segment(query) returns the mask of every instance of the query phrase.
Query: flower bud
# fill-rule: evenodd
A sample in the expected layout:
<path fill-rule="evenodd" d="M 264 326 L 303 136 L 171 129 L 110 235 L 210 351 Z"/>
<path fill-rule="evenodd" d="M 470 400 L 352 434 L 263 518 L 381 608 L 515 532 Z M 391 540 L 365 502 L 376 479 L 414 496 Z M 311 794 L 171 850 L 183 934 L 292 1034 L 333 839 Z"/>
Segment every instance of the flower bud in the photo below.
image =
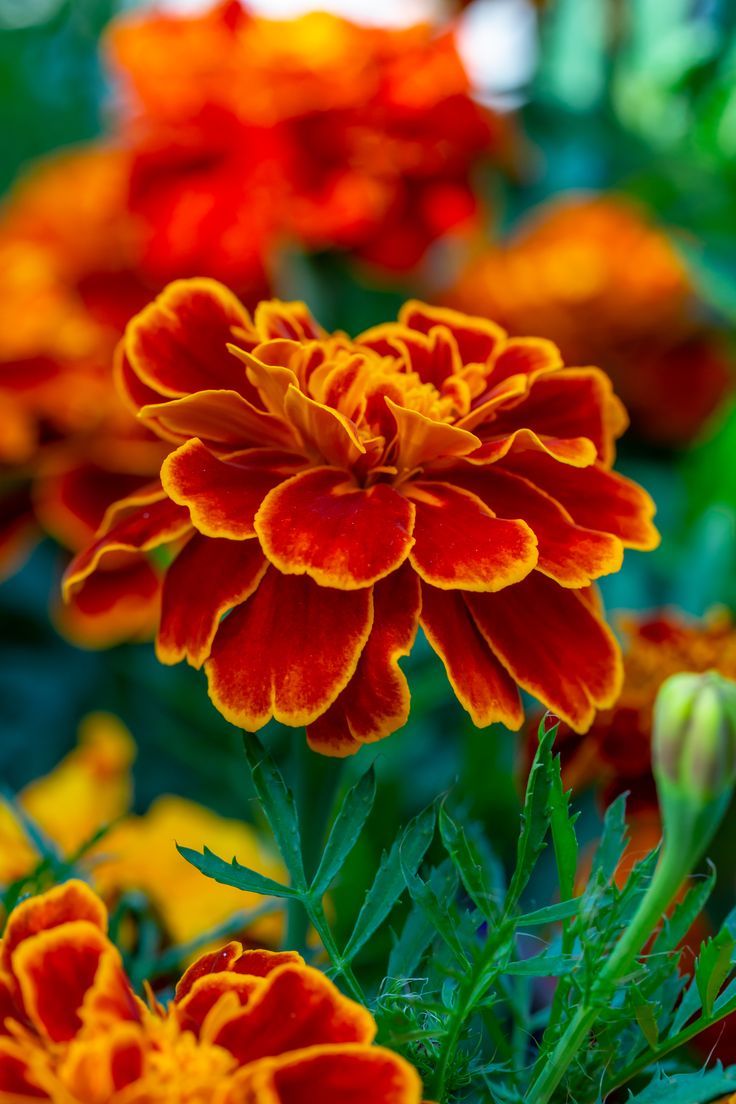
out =
<path fill-rule="evenodd" d="M 703 674 L 678 674 L 668 679 L 661 687 L 655 705 L 653 735 L 654 770 L 661 793 L 663 788 L 676 791 L 682 796 L 702 802 L 712 801 L 731 788 L 736 777 L 736 684 L 714 672 Z"/>

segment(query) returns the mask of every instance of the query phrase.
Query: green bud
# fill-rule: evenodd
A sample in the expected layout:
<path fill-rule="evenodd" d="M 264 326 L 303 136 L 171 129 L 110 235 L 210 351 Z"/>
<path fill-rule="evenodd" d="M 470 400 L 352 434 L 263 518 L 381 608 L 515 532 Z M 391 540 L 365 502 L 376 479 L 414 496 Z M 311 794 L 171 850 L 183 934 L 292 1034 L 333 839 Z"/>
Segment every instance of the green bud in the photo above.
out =
<path fill-rule="evenodd" d="M 662 797 L 663 788 L 700 803 L 709 803 L 731 789 L 736 778 L 736 684 L 714 672 L 703 674 L 680 674 L 670 677 L 661 687 L 655 704 L 653 735 L 654 771 Z"/>

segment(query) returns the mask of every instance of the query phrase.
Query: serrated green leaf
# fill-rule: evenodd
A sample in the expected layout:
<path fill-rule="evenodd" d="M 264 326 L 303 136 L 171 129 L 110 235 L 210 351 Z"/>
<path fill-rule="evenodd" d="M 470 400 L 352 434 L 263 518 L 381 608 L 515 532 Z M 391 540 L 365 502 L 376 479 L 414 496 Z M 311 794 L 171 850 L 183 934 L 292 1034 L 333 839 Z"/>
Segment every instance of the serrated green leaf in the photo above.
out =
<path fill-rule="evenodd" d="M 736 1092 L 736 1066 L 724 1069 L 719 1062 L 715 1068 L 708 1070 L 704 1069 L 696 1073 L 686 1073 L 668 1074 L 659 1069 L 647 1087 L 637 1094 L 628 1094 L 628 1104 L 702 1104 L 721 1095 Z"/>
<path fill-rule="evenodd" d="M 702 945 L 695 969 L 695 979 L 705 1016 L 710 1016 L 717 996 L 732 967 L 732 958 L 736 940 L 729 930 L 723 927 L 714 938 L 708 940 Z"/>
<path fill-rule="evenodd" d="M 606 810 L 602 835 L 592 863 L 591 882 L 593 882 L 595 874 L 600 873 L 605 882 L 609 882 L 613 877 L 619 865 L 626 846 L 627 836 L 627 831 L 625 819 L 626 801 L 626 794 L 620 794 Z"/>
<path fill-rule="evenodd" d="M 560 897 L 565 901 L 573 896 L 578 864 L 578 844 L 574 826 L 579 814 L 571 814 L 569 807 L 570 791 L 565 791 L 562 783 L 560 759 L 559 755 L 551 755 L 551 746 L 545 757 L 545 763 L 549 784 L 549 815 L 553 845 L 558 873 Z M 553 737 L 556 732 L 554 728 Z"/>
<path fill-rule="evenodd" d="M 511 962 L 504 968 L 504 974 L 511 976 L 518 976 L 539 978 L 554 977 L 560 977 L 572 973 L 580 967 L 580 958 L 564 955 L 555 955 L 544 953 L 530 958 Z"/>
<path fill-rule="evenodd" d="M 495 899 L 494 885 L 490 873 L 485 867 L 481 853 L 462 827 L 451 818 L 443 802 L 439 814 L 439 823 L 440 833 L 447 852 L 457 871 L 464 887 L 471 899 L 484 917 L 491 923 L 497 923 L 500 914 Z"/>
<path fill-rule="evenodd" d="M 579 912 L 581 904 L 581 898 L 573 898 L 553 905 L 545 907 L 523 915 L 517 918 L 514 922 L 516 928 L 525 928 L 544 925 L 564 920 L 573 917 Z"/>
<path fill-rule="evenodd" d="M 294 887 L 301 891 L 306 890 L 306 880 L 303 861 L 298 817 L 293 795 L 271 757 L 256 736 L 251 733 L 243 732 L 243 742 L 253 782 L 260 804 L 276 840 L 280 853 L 289 872 Z"/>
<path fill-rule="evenodd" d="M 659 1039 L 659 1028 L 657 1020 L 657 1006 L 645 998 L 636 985 L 632 985 L 630 993 L 631 1004 L 636 1020 L 649 1047 L 655 1048 Z"/>
<path fill-rule="evenodd" d="M 707 876 L 690 887 L 685 896 L 673 911 L 670 917 L 665 918 L 663 925 L 652 946 L 652 954 L 669 953 L 675 950 L 682 941 L 694 922 L 703 910 L 714 888 L 716 877 L 716 870 L 712 867 Z"/>
<path fill-rule="evenodd" d="M 318 897 L 322 897 L 326 893 L 343 864 L 357 842 L 375 801 L 376 791 L 375 772 L 372 766 L 347 793 L 336 816 L 310 889 L 311 893 Z"/>
<path fill-rule="evenodd" d="M 230 863 L 216 855 L 205 846 L 201 852 L 176 844 L 177 849 L 184 859 L 206 876 L 218 883 L 248 892 L 252 892 L 262 895 L 293 899 L 297 899 L 301 896 L 296 890 L 281 884 L 259 873 L 239 864 L 234 857 Z"/>
<path fill-rule="evenodd" d="M 410 822 L 388 852 L 384 854 L 373 882 L 368 891 L 352 932 L 343 953 L 344 962 L 350 962 L 387 917 L 406 887 L 403 868 L 416 872 L 425 855 L 434 834 L 436 816 L 434 806 L 430 806 Z"/>
<path fill-rule="evenodd" d="M 529 775 L 521 817 L 521 827 L 518 844 L 516 864 L 509 888 L 505 905 L 507 916 L 516 905 L 530 878 L 543 847 L 549 826 L 548 808 L 549 788 L 549 779 L 546 767 L 546 760 L 553 742 L 554 731 L 544 732 L 542 721 L 539 730 L 539 743 Z"/>
<path fill-rule="evenodd" d="M 429 884 L 402 863 L 404 878 L 412 899 L 423 911 L 437 933 L 445 942 L 465 969 L 470 968 L 470 960 L 459 937 L 454 915 L 454 908 L 450 908 L 446 900 L 442 901 Z"/>
<path fill-rule="evenodd" d="M 388 961 L 387 978 L 404 979 L 412 977 L 418 968 L 423 956 L 436 934 L 435 925 L 428 917 L 425 909 L 415 903 L 410 911 L 400 935 L 393 947 Z M 428 881 L 433 891 L 440 900 L 454 899 L 458 886 L 458 875 L 450 860 L 446 860 L 431 871 Z"/>

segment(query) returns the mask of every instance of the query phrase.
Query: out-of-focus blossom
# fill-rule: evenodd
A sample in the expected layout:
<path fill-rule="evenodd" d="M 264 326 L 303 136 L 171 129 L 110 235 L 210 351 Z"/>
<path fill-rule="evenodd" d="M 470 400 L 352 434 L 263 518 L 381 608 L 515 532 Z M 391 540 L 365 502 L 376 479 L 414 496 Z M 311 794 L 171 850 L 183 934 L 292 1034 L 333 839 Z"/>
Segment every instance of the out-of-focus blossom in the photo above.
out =
<path fill-rule="evenodd" d="M 471 175 L 484 156 L 501 154 L 508 141 L 506 125 L 475 103 L 452 29 L 440 32 L 428 25 L 396 29 L 360 26 L 328 13 L 312 13 L 289 20 L 271 20 L 250 14 L 237 0 L 226 0 L 200 16 L 148 14 L 119 20 L 109 34 L 110 53 L 127 97 L 131 143 L 136 150 L 131 203 L 148 229 L 148 260 L 162 276 L 210 274 L 241 290 L 243 258 L 250 258 L 254 281 L 267 269 L 276 245 L 292 239 L 305 249 L 350 249 L 384 269 L 413 268 L 433 242 L 455 229 L 469 226 L 479 211 Z"/>
<path fill-rule="evenodd" d="M 631 416 L 633 427 L 641 436 L 661 444 L 684 444 L 695 436 L 725 396 L 732 382 L 730 358 L 722 336 L 703 318 L 685 267 L 665 235 L 631 201 L 609 196 L 592 198 L 576 197 L 554 200 L 532 213 L 508 243 L 489 247 L 467 265 L 447 299 L 460 309 L 491 315 L 514 334 L 541 333 L 558 344 L 568 364 L 600 364 L 610 375 Z"/>
<path fill-rule="evenodd" d="M 249 825 L 222 817 L 192 801 L 168 794 L 157 798 L 143 816 L 130 813 L 132 801 L 132 764 L 136 749 L 130 733 L 114 715 L 100 713 L 88 716 L 80 726 L 79 745 L 48 775 L 28 785 L 17 798 L 22 809 L 64 859 L 71 859 L 84 848 L 82 863 L 106 902 L 115 903 L 127 890 L 144 893 L 157 914 L 167 939 L 176 944 L 189 943 L 237 915 L 255 908 L 264 902 L 260 897 L 213 883 L 204 892 L 200 874 L 177 852 L 176 844 L 199 846 L 203 840 L 224 854 L 237 856 L 240 862 L 276 880 L 284 880 L 284 868 Z M 10 806 L 0 803 L 0 884 L 9 884 L 32 873 L 40 859 Z M 278 942 L 282 925 L 279 917 L 267 914 L 248 927 L 248 939 L 273 945 Z M 95 836 L 107 827 L 98 842 L 88 846 Z"/>
<path fill-rule="evenodd" d="M 273 717 L 292 726 L 306 725 L 313 748 L 343 756 L 398 729 L 408 718 L 410 693 L 397 661 L 411 650 L 419 621 L 442 659 L 458 698 L 479 726 L 499 721 L 517 729 L 523 720 L 519 685 L 553 708 L 578 731 L 586 729 L 597 709 L 612 705 L 620 691 L 620 656 L 590 584 L 621 566 L 624 547 L 651 548 L 657 543 L 651 500 L 640 487 L 611 471 L 616 440 L 627 420 L 606 376 L 597 369 L 565 369 L 556 347 L 542 339 L 510 339 L 494 323 L 410 301 L 398 318 L 354 338 L 324 332 L 302 303 L 262 302 L 252 318 L 232 294 L 211 280 L 175 282 L 128 326 L 118 361 L 120 386 L 145 423 L 177 447 L 164 462 L 159 483 L 112 508 L 95 541 L 75 559 L 66 576 L 66 593 L 79 595 L 124 554 L 143 563 L 151 550 L 167 561 L 157 648 L 160 660 L 206 665 L 211 699 L 226 718 L 253 731 Z"/>
<path fill-rule="evenodd" d="M 625 638 L 623 690 L 614 707 L 599 714 L 589 732 L 583 737 L 576 736 L 563 725 L 559 735 L 566 784 L 578 789 L 594 784 L 601 789 L 603 801 L 607 803 L 619 793 L 630 791 L 627 806 L 633 810 L 657 809 L 657 803 L 651 767 L 651 739 L 654 703 L 660 686 L 670 676 L 678 673 L 715 671 L 728 678 L 736 678 L 736 629 L 729 614 L 720 610 L 701 621 L 689 620 L 683 615 L 668 611 L 652 616 L 629 616 L 620 620 Z"/>
<path fill-rule="evenodd" d="M 143 1003 L 132 991 L 118 952 L 106 934 L 107 918 L 103 902 L 82 882 L 73 880 L 18 905 L 10 916 L 0 948 L 0 1102 L 73 1101 L 77 1104 L 164 1104 L 176 1100 L 199 1104 L 305 1104 L 309 1101 L 334 1104 L 419 1104 L 421 1085 L 416 1071 L 395 1053 L 372 1045 L 377 1028 L 368 1010 L 341 995 L 334 984 L 294 953 L 246 950 L 236 941 L 201 957 L 182 975 L 169 1008 Z"/>

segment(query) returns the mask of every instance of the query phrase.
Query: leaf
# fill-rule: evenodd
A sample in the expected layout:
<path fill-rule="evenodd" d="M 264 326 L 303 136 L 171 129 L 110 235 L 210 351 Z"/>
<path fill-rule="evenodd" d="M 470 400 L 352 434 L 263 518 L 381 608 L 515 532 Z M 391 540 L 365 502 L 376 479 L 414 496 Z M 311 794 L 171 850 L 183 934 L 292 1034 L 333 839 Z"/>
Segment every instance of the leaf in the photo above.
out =
<path fill-rule="evenodd" d="M 721 1095 L 736 1092 L 736 1066 L 724 1069 L 719 1062 L 714 1068 L 693 1073 L 665 1074 L 660 1067 L 649 1085 L 639 1093 L 629 1095 L 627 1104 L 702 1104 Z"/>
<path fill-rule="evenodd" d="M 549 817 L 556 863 L 558 872 L 560 896 L 565 901 L 573 896 L 578 864 L 578 844 L 574 826 L 580 813 L 571 814 L 569 808 L 570 791 L 565 791 L 562 783 L 560 759 L 559 755 L 552 756 L 551 749 L 545 756 L 545 764 L 549 785 Z M 556 727 L 553 731 L 553 737 L 556 732 Z"/>
<path fill-rule="evenodd" d="M 514 921 L 516 928 L 524 928 L 544 925 L 560 921 L 575 916 L 579 912 L 582 900 L 578 897 L 545 907 L 519 917 Z"/>
<path fill-rule="evenodd" d="M 202 853 L 176 844 L 177 850 L 187 861 L 207 877 L 221 884 L 245 891 L 267 896 L 273 896 L 292 899 L 299 899 L 299 891 L 283 885 L 259 873 L 239 864 L 234 857 L 230 863 L 219 857 L 204 846 Z"/>
<path fill-rule="evenodd" d="M 466 833 L 463 827 L 452 819 L 443 802 L 439 814 L 439 827 L 443 842 L 450 858 L 454 865 L 469 896 L 484 917 L 491 923 L 497 923 L 500 917 L 498 908 L 494 899 L 496 895 L 490 873 L 486 868 L 480 851 Z"/>
<path fill-rule="evenodd" d="M 408 915 L 400 936 L 392 948 L 387 969 L 387 977 L 397 979 L 407 979 L 414 975 L 425 952 L 436 934 L 436 928 L 424 909 L 415 903 Z M 458 883 L 457 871 L 449 860 L 445 861 L 431 871 L 428 882 L 435 894 L 442 900 L 453 899 L 457 891 Z"/>
<path fill-rule="evenodd" d="M 521 829 L 518 843 L 516 865 L 507 896 L 505 911 L 507 915 L 516 906 L 536 864 L 537 859 L 543 848 L 549 825 L 548 811 L 549 781 L 545 761 L 554 738 L 554 730 L 544 733 L 542 720 L 539 729 L 539 743 L 529 775 L 521 817 Z"/>
<path fill-rule="evenodd" d="M 630 990 L 631 1002 L 635 1018 L 649 1047 L 655 1048 L 659 1039 L 659 1028 L 657 1020 L 657 1006 L 652 1002 L 647 1000 L 636 985 L 632 985 Z"/>
<path fill-rule="evenodd" d="M 560 977 L 573 972 L 580 967 L 580 958 L 566 955 L 554 955 L 546 953 L 509 963 L 504 969 L 504 974 L 511 976 L 522 976 L 538 978 L 555 977 Z"/>
<path fill-rule="evenodd" d="M 372 765 L 369 769 L 347 793 L 336 816 L 310 889 L 313 895 L 320 898 L 326 893 L 343 864 L 357 842 L 375 801 L 376 791 L 375 771 Z"/>
<path fill-rule="evenodd" d="M 302 854 L 299 825 L 294 797 L 272 759 L 257 737 L 251 733 L 243 732 L 243 741 L 254 786 L 262 808 L 275 837 L 281 856 L 291 876 L 293 887 L 303 892 L 307 889 Z"/>
<path fill-rule="evenodd" d="M 440 899 L 432 886 L 402 863 L 403 874 L 412 899 L 422 909 L 438 935 L 442 938 L 465 969 L 469 969 L 471 963 L 458 933 L 454 915 L 455 909 L 449 908 L 446 900 Z"/>
<path fill-rule="evenodd" d="M 678 903 L 671 916 L 666 918 L 652 946 L 651 953 L 655 954 L 672 952 L 678 947 L 694 922 L 702 911 L 714 888 L 716 877 L 716 871 L 712 866 L 707 876 L 697 881 L 690 887 L 682 901 Z"/>
<path fill-rule="evenodd" d="M 724 926 L 715 937 L 706 941 L 701 948 L 695 969 L 695 979 L 705 1016 L 710 1016 L 717 996 L 732 967 L 732 957 L 736 942 L 729 929 Z"/>
<path fill-rule="evenodd" d="M 602 836 L 593 860 L 590 882 L 594 882 L 594 875 L 600 872 L 605 882 L 609 882 L 618 868 L 626 846 L 627 830 L 625 821 L 626 795 L 622 793 L 614 800 L 605 813 Z"/>
<path fill-rule="evenodd" d="M 434 834 L 436 816 L 434 806 L 430 806 L 411 821 L 402 834 L 394 843 L 389 852 L 384 854 L 373 882 L 367 893 L 353 930 L 343 953 L 344 962 L 350 962 L 384 921 L 406 887 L 403 870 L 416 871 L 422 861 Z"/>

